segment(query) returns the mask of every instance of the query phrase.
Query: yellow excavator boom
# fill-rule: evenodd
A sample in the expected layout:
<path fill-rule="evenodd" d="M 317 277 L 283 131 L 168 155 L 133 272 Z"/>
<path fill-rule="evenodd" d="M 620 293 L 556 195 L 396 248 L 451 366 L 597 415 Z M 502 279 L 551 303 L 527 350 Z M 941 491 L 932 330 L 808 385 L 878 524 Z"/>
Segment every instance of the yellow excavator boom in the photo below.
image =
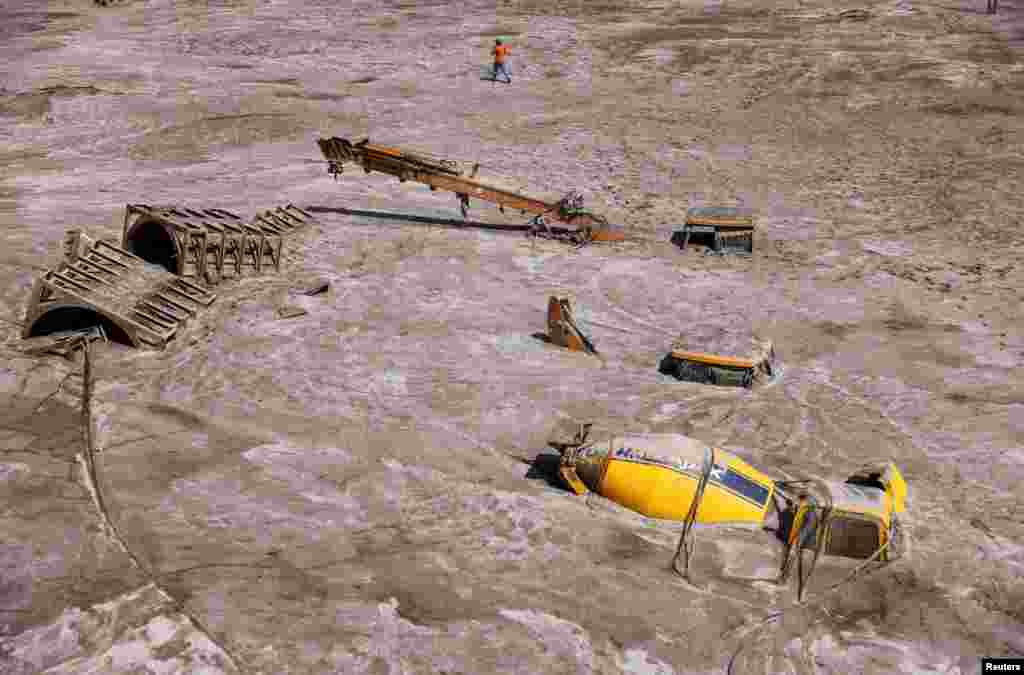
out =
<path fill-rule="evenodd" d="M 429 158 L 395 148 L 370 143 L 366 140 L 355 143 L 343 138 L 333 137 L 328 139 L 317 139 L 320 150 L 329 163 L 329 173 L 336 176 L 341 174 L 344 163 L 354 163 L 362 167 L 366 173 L 376 171 L 396 176 L 401 182 L 412 181 L 428 185 L 432 191 L 439 189 L 455 193 L 459 197 L 465 217 L 471 197 L 498 204 L 502 210 L 507 207 L 562 222 L 585 234 L 589 241 L 621 241 L 625 239 L 624 230 L 610 224 L 603 218 L 579 208 L 581 196 L 573 192 L 574 200 L 566 198 L 554 203 L 535 198 L 477 180 L 475 167 L 471 176 L 465 176 L 454 161 Z"/>

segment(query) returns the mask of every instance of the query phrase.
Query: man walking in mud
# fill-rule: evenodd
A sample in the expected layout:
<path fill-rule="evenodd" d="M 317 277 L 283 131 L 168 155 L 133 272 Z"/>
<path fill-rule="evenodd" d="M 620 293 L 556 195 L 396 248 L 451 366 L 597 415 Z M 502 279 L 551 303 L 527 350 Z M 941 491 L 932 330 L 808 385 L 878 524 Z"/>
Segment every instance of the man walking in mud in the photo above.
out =
<path fill-rule="evenodd" d="M 493 51 L 494 61 L 494 81 L 498 81 L 499 73 L 503 73 L 505 77 L 505 83 L 511 84 L 511 77 L 506 64 L 506 59 L 510 53 L 510 48 L 504 44 L 501 38 L 495 39 L 495 46 Z"/>

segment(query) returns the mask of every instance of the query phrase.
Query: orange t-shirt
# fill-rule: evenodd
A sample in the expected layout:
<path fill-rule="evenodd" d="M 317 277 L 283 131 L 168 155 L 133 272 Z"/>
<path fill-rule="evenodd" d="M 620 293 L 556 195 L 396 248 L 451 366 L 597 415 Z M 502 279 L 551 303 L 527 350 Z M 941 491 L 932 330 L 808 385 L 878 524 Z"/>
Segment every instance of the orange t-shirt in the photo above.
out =
<path fill-rule="evenodd" d="M 499 64 L 504 63 L 506 57 L 510 52 L 510 48 L 504 44 L 495 46 L 494 51 L 494 57 L 495 63 Z"/>

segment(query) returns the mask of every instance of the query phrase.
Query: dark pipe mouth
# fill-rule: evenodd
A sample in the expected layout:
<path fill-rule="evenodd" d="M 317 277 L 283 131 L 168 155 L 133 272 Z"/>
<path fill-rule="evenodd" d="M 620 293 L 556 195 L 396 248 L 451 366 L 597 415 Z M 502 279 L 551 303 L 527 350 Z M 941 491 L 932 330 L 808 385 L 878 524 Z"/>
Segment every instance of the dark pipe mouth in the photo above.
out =
<path fill-rule="evenodd" d="M 135 346 L 126 332 L 115 322 L 97 311 L 81 307 L 59 307 L 51 310 L 40 316 L 33 324 L 27 337 L 37 337 L 59 332 L 83 330 L 97 326 L 101 326 L 109 340 L 129 346 Z"/>
<path fill-rule="evenodd" d="M 178 274 L 178 255 L 175 243 L 164 227 L 154 220 L 142 220 L 135 223 L 128 232 L 126 237 L 125 246 L 128 251 L 148 262 L 159 266 L 174 274 Z"/>

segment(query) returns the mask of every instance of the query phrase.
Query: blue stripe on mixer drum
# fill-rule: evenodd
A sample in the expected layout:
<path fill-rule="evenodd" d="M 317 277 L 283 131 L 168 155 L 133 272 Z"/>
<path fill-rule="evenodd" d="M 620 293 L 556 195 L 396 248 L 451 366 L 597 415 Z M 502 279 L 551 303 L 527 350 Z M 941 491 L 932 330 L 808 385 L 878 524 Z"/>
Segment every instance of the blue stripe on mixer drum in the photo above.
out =
<path fill-rule="evenodd" d="M 716 466 L 710 479 L 714 482 L 761 507 L 766 505 L 770 492 L 768 488 L 738 473 L 731 468 L 723 472 L 720 467 Z"/>

